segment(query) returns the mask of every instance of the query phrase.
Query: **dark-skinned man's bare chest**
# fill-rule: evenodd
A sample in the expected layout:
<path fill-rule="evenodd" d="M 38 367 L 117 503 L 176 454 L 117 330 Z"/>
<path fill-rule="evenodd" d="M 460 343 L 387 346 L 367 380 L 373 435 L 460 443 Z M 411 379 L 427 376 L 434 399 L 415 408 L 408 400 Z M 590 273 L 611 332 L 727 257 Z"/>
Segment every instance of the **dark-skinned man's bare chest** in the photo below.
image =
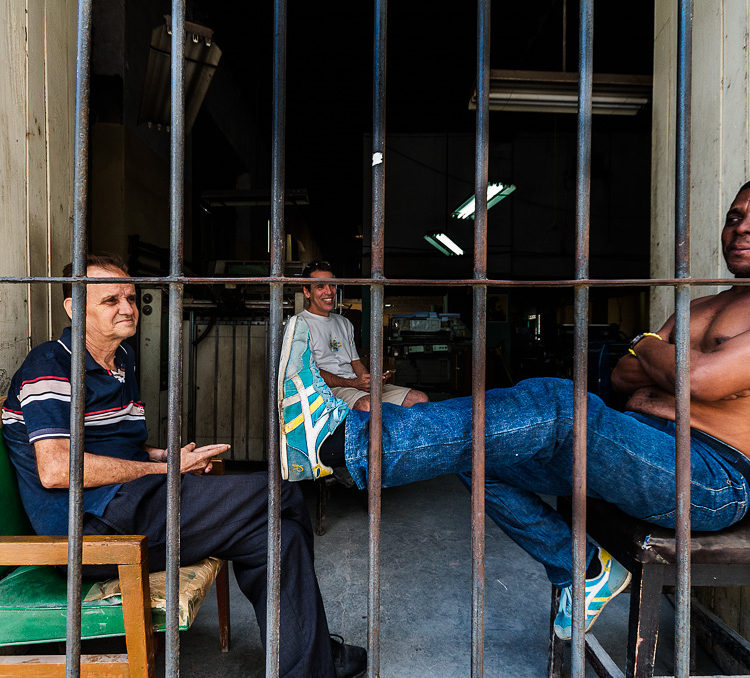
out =
<path fill-rule="evenodd" d="M 733 291 L 723 292 L 715 297 L 709 298 L 706 302 L 697 304 L 691 309 L 691 347 L 702 352 L 711 352 L 715 350 L 725 341 L 750 330 L 750 291 L 737 293 Z M 673 335 L 670 341 L 674 341 Z"/>

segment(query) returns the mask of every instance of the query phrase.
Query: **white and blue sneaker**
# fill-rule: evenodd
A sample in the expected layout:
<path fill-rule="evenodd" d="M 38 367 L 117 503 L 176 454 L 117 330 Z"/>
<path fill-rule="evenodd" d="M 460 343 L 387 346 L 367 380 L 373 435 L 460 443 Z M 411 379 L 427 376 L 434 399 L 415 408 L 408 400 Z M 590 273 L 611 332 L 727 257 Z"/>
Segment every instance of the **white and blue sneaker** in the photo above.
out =
<path fill-rule="evenodd" d="M 599 546 L 597 556 L 601 565 L 601 573 L 597 576 L 585 581 L 585 610 L 586 618 L 585 632 L 589 631 L 605 606 L 609 602 L 626 588 L 631 579 L 631 573 L 617 561 L 604 549 Z M 570 641 L 572 633 L 572 585 L 562 588 L 559 608 L 554 623 L 554 631 L 558 638 Z"/>
<path fill-rule="evenodd" d="M 287 323 L 281 353 L 278 380 L 278 401 L 280 417 L 280 454 L 282 478 L 292 481 L 320 478 L 332 474 L 333 470 L 320 461 L 318 454 L 321 445 L 345 418 L 349 411 L 347 404 L 333 395 L 321 376 L 310 349 L 309 329 L 304 319 L 294 315 Z"/>

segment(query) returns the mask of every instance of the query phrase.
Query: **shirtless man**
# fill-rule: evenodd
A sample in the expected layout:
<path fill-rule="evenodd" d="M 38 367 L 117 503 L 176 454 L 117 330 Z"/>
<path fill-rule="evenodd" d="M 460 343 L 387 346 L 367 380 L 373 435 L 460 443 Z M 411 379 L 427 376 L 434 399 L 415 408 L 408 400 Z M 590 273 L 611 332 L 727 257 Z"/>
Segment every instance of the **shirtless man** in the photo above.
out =
<path fill-rule="evenodd" d="M 690 346 L 691 427 L 710 434 L 750 457 L 750 307 L 750 287 L 734 286 L 729 290 L 694 300 L 691 304 Z M 675 409 L 674 315 L 657 332 L 659 338 L 648 336 L 638 343 L 637 356 L 628 355 L 621 359 L 612 374 L 612 384 L 618 390 L 631 394 L 626 409 L 673 420 Z M 738 278 L 750 278 L 750 182 L 741 188 L 727 214 L 721 238 L 723 255 L 730 271 Z"/>
<path fill-rule="evenodd" d="M 526 380 L 511 388 L 487 391 L 485 405 L 486 511 L 499 526 L 546 569 L 550 581 L 563 590 L 554 630 L 560 638 L 570 638 L 572 622 L 572 555 L 570 526 L 537 494 L 572 495 L 573 387 L 571 381 L 546 378 Z M 747 512 L 750 481 L 750 287 L 736 286 L 730 290 L 692 302 L 690 374 L 691 394 L 691 523 L 695 530 L 718 530 L 739 521 Z M 613 373 L 613 385 L 631 395 L 626 413 L 609 408 L 596 395 L 587 395 L 587 495 L 607 500 L 630 515 L 673 529 L 675 521 L 675 374 L 674 317 L 657 332 L 637 336 Z M 367 486 L 369 413 L 348 411 L 347 405 L 333 396 L 320 377 L 310 352 L 307 326 L 295 317 L 287 327 L 280 366 L 281 454 L 283 474 L 291 480 L 327 475 L 331 467 L 345 464 L 360 489 Z M 398 485 L 457 472 L 469 483 L 472 458 L 472 399 L 459 398 L 408 409 L 382 404 L 382 486 Z M 587 545 L 586 596 L 586 631 L 590 628 L 606 604 L 627 586 L 631 574 L 605 550 L 589 541 Z M 723 254 L 730 270 L 738 278 L 750 278 L 750 182 L 741 188 L 727 215 L 722 234 Z"/>

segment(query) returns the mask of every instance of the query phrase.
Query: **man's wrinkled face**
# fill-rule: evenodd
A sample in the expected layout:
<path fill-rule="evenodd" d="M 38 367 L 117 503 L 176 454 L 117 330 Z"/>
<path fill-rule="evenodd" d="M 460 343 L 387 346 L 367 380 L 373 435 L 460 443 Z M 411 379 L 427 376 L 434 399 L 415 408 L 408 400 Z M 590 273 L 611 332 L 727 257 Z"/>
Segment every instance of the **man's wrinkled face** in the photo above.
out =
<path fill-rule="evenodd" d="M 138 320 L 135 290 L 133 284 L 87 284 L 86 323 L 87 340 L 111 342 L 117 343 L 135 334 Z M 127 276 L 123 271 L 116 269 L 108 269 L 92 266 L 87 269 L 87 277 L 101 277 L 110 278 Z M 72 309 L 72 299 L 65 299 L 65 307 L 70 317 Z"/>
<path fill-rule="evenodd" d="M 309 306 L 308 311 L 315 314 L 327 317 L 332 311 L 335 305 L 336 289 L 336 285 L 328 283 L 312 283 L 309 288 L 303 286 L 303 292 L 305 296 L 309 301 Z M 325 271 L 313 271 L 310 275 L 311 278 L 334 278 L 333 272 Z"/>
<path fill-rule="evenodd" d="M 738 277 L 750 277 L 750 189 L 745 189 L 736 196 L 727 214 L 721 237 L 723 255 L 730 271 Z"/>

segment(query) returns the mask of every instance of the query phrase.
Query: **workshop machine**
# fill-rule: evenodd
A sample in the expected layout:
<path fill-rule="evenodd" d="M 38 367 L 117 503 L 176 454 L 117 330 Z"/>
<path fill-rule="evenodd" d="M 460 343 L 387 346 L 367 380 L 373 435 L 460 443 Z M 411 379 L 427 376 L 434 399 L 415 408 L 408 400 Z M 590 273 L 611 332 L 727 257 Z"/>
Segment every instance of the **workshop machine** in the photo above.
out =
<path fill-rule="evenodd" d="M 394 382 L 401 385 L 419 389 L 432 394 L 457 394 L 464 390 L 463 381 L 463 355 L 471 348 L 466 326 L 457 313 L 417 312 L 392 316 L 388 327 L 386 349 L 387 355 L 393 359 L 395 370 Z"/>

